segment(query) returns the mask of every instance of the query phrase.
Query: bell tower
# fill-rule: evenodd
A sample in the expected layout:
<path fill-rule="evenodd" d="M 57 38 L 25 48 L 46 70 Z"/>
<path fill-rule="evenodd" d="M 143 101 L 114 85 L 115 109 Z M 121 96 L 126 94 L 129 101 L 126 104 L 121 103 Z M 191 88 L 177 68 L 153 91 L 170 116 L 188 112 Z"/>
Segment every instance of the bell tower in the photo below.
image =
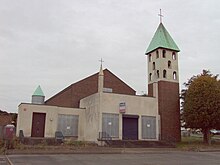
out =
<path fill-rule="evenodd" d="M 169 141 L 176 142 L 181 140 L 180 131 L 180 115 L 179 92 L 179 82 L 178 59 L 178 52 L 180 51 L 178 47 L 164 26 L 161 21 L 149 45 L 145 54 L 147 55 L 148 73 L 148 95 L 154 97 L 158 98 L 158 109 L 160 116 L 160 139 Z"/>

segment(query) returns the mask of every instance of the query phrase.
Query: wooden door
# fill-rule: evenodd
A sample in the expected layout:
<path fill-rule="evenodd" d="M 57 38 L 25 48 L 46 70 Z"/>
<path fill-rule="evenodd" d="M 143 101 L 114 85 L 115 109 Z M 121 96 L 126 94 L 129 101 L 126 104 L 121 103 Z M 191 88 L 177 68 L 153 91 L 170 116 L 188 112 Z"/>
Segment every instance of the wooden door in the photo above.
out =
<path fill-rule="evenodd" d="M 46 113 L 35 113 L 34 111 L 32 121 L 32 126 L 31 137 L 44 137 L 45 125 L 45 123 Z"/>

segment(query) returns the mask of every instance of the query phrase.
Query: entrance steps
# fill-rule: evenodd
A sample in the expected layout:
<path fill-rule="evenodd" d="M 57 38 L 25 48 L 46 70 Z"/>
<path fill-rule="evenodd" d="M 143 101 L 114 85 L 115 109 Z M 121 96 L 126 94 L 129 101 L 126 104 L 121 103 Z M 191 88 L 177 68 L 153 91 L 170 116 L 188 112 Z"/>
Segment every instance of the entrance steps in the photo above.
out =
<path fill-rule="evenodd" d="M 105 142 L 109 147 L 120 148 L 174 148 L 176 147 L 174 143 L 172 143 L 164 141 L 151 141 L 135 140 L 105 140 Z"/>

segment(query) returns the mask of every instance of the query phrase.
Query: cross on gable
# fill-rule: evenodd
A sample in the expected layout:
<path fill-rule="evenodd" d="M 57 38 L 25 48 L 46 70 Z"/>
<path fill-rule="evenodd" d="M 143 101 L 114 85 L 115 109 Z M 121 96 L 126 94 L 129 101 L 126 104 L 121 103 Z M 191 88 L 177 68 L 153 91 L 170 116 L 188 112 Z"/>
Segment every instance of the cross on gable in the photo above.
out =
<path fill-rule="evenodd" d="M 101 67 L 102 65 L 102 64 L 104 61 L 103 62 L 102 58 L 98 61 L 101 63 Z"/>

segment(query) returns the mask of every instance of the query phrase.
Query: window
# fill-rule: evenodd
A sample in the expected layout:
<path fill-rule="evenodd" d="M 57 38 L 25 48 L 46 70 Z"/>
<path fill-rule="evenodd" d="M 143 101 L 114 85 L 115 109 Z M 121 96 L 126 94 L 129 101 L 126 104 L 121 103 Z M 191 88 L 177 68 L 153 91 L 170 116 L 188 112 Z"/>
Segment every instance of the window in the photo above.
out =
<path fill-rule="evenodd" d="M 58 122 L 57 131 L 61 131 L 64 136 L 78 136 L 78 120 L 79 116 L 77 115 L 69 115 L 59 114 L 58 117 Z"/>
<path fill-rule="evenodd" d="M 149 62 L 151 62 L 152 58 L 151 54 L 149 54 L 148 59 L 149 57 Z"/>
<path fill-rule="evenodd" d="M 155 62 L 153 62 L 153 70 L 155 70 Z"/>
<path fill-rule="evenodd" d="M 163 70 L 163 78 L 166 78 L 166 70 Z"/>
<path fill-rule="evenodd" d="M 174 51 L 172 54 L 172 59 L 175 60 L 176 60 L 176 53 Z"/>
<path fill-rule="evenodd" d="M 157 70 L 157 78 L 159 78 L 159 70 Z"/>
<path fill-rule="evenodd" d="M 176 80 L 177 78 L 177 74 L 174 70 L 173 75 L 173 79 Z"/>
<path fill-rule="evenodd" d="M 152 79 L 152 73 L 150 73 L 149 76 L 149 81 L 153 80 Z"/>
<path fill-rule="evenodd" d="M 102 116 L 102 131 L 104 134 L 104 131 L 106 135 L 111 137 L 115 137 L 118 138 L 119 136 L 119 115 L 117 114 L 103 113 Z"/>
<path fill-rule="evenodd" d="M 171 61 L 168 61 L 168 68 L 171 69 Z"/>
<path fill-rule="evenodd" d="M 142 121 L 142 139 L 156 139 L 156 117 L 152 116 L 143 116 L 141 117 Z"/>
<path fill-rule="evenodd" d="M 162 56 L 164 57 L 162 58 L 166 58 L 166 50 L 163 50 Z"/>
<path fill-rule="evenodd" d="M 156 58 L 159 58 L 159 51 L 157 49 L 156 54 Z"/>

